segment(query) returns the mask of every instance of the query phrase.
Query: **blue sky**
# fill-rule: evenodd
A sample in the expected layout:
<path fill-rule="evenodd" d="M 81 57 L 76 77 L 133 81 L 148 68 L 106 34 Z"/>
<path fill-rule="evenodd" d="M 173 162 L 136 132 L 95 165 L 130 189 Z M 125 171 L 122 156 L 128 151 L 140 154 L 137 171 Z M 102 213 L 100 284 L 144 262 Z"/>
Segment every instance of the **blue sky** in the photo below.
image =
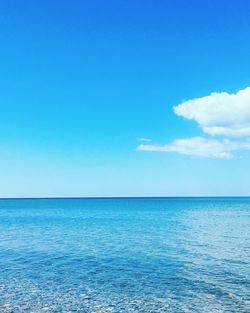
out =
<path fill-rule="evenodd" d="M 133 1 L 129 0 L 103 1 L 14 1 L 8 0 L 0 3 L 0 85 L 0 141 L 1 145 L 0 162 L 0 197 L 105 196 L 162 196 L 249 195 L 250 177 L 249 155 L 250 99 L 248 87 L 250 83 L 250 1 L 193 1 Z M 153 141 L 138 142 L 138 138 L 147 138 Z M 213 92 L 219 94 L 203 100 Z M 190 104 L 189 99 L 198 99 Z"/>

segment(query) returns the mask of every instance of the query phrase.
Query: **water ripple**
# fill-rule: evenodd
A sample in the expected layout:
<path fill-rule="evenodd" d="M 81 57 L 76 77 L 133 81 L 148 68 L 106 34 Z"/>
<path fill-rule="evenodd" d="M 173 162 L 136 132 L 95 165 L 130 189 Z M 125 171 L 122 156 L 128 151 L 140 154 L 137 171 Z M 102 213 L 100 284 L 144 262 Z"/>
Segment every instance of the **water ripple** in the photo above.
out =
<path fill-rule="evenodd" d="M 47 200 L 0 200 L 0 313 L 37 312 L 129 313 L 137 312 L 150 313 L 220 313 L 250 313 L 250 199 L 246 198 L 232 199 L 116 199 L 90 200 L 83 199 Z"/>

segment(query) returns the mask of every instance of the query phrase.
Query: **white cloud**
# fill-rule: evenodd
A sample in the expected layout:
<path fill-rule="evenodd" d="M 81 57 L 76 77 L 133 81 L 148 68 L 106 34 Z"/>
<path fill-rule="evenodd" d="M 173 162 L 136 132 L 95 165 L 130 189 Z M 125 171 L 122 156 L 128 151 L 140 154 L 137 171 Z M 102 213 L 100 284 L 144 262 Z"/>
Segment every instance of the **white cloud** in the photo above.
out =
<path fill-rule="evenodd" d="M 149 138 L 145 138 L 143 137 L 141 138 L 137 138 L 137 141 L 142 142 L 150 142 L 153 140 Z"/>
<path fill-rule="evenodd" d="M 174 140 L 171 144 L 158 145 L 154 145 L 142 144 L 138 146 L 137 151 L 147 151 L 170 152 L 175 152 L 186 155 L 197 157 L 214 158 L 218 158 L 229 159 L 234 157 L 232 152 L 238 150 L 250 150 L 250 141 L 244 141 L 241 142 L 237 141 L 232 141 L 227 139 L 221 140 L 209 139 L 202 137 L 192 137 L 194 138 L 178 139 Z"/>
<path fill-rule="evenodd" d="M 215 92 L 207 96 L 186 101 L 174 107 L 174 111 L 177 115 L 185 118 L 189 120 L 193 120 L 198 123 L 204 133 L 211 136 L 207 138 L 203 137 L 197 137 L 182 139 L 177 139 L 170 143 L 161 145 L 148 144 L 146 141 L 137 148 L 138 151 L 147 151 L 174 152 L 195 157 L 218 158 L 224 158 L 228 159 L 234 157 L 234 152 L 241 150 L 250 150 L 250 86 L 234 94 L 230 94 L 226 92 Z M 215 139 L 214 136 L 219 136 L 224 139 Z"/>
<path fill-rule="evenodd" d="M 234 94 L 230 94 L 226 92 L 219 92 L 212 93 L 208 96 L 203 97 L 186 101 L 174 107 L 174 112 L 179 116 L 181 116 L 187 119 L 196 121 L 205 133 L 212 135 L 235 136 L 239 137 L 244 136 L 250 136 L 250 86 L 245 89 L 241 90 Z"/>

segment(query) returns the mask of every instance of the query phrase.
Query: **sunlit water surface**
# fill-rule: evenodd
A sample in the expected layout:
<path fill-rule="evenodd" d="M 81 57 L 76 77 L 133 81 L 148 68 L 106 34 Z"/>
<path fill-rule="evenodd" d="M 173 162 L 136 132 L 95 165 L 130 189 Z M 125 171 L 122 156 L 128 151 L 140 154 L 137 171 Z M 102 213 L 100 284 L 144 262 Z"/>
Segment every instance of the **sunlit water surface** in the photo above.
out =
<path fill-rule="evenodd" d="M 177 313 L 186 312 L 208 313 L 229 312 L 250 313 L 250 198 L 199 198 L 141 199 L 68 199 L 0 200 L 0 312 L 84 312 L 89 313 L 100 312 L 140 312 L 144 313 L 171 312 Z"/>

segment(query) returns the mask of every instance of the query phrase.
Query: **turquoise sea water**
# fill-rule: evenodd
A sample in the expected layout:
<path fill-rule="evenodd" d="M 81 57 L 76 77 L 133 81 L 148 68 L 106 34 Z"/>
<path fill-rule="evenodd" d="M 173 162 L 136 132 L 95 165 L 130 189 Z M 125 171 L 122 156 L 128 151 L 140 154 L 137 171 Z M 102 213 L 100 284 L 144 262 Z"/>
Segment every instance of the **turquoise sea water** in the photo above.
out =
<path fill-rule="evenodd" d="M 114 312 L 118 313 L 127 312 L 172 312 L 176 313 L 187 312 L 207 313 L 228 312 L 250 312 L 250 198 L 146 198 L 134 199 L 66 199 L 0 200 L 0 312 Z"/>

